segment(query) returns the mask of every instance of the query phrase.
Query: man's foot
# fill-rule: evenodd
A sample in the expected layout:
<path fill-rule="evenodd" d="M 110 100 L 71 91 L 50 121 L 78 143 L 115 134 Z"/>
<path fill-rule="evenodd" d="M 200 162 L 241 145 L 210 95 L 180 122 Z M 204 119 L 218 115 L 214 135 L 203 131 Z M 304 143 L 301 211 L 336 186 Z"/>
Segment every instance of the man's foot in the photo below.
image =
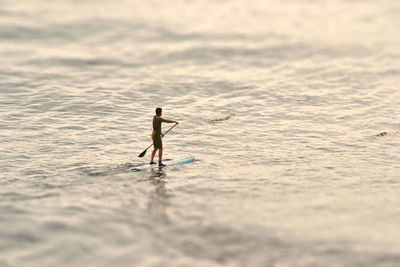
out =
<path fill-rule="evenodd" d="M 158 165 L 160 167 L 162 167 L 167 166 L 161 162 L 159 162 Z"/>
<path fill-rule="evenodd" d="M 156 164 L 153 160 L 152 162 L 148 163 L 151 165 Z"/>

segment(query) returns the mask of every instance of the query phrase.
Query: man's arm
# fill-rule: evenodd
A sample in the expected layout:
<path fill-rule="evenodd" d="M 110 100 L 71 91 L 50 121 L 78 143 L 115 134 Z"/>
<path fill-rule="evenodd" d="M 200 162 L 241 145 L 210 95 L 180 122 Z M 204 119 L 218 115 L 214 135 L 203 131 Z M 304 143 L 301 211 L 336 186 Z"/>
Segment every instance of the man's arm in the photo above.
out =
<path fill-rule="evenodd" d="M 179 124 L 179 122 L 178 121 L 170 120 L 165 119 L 164 122 L 168 123 L 172 123 Z M 161 133 L 161 137 L 165 136 L 163 135 L 165 134 Z"/>
<path fill-rule="evenodd" d="M 166 123 L 172 123 L 179 124 L 179 122 L 172 120 L 165 120 Z"/>

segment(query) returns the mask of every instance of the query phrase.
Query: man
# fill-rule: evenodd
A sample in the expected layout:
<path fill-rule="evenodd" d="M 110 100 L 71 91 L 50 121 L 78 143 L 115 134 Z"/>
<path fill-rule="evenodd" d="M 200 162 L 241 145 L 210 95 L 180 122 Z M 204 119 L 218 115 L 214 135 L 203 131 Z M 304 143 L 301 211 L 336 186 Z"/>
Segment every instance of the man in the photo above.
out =
<path fill-rule="evenodd" d="M 155 113 L 156 111 L 156 114 L 153 119 L 153 127 L 152 136 L 153 144 L 154 148 L 152 152 L 150 164 L 155 164 L 154 159 L 157 149 L 158 151 L 159 161 L 158 165 L 161 166 L 165 166 L 162 162 L 162 153 L 163 151 L 162 142 L 161 138 L 165 135 L 161 133 L 161 126 L 162 122 L 180 124 L 176 121 L 171 120 L 167 120 L 161 117 L 162 115 L 162 108 L 156 108 Z"/>

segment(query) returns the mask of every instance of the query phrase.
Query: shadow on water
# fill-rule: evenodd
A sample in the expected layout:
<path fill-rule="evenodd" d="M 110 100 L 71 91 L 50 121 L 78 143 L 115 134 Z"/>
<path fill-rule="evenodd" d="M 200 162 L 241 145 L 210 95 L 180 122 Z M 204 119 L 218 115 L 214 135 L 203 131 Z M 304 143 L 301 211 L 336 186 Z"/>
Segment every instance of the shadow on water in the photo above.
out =
<path fill-rule="evenodd" d="M 99 176 L 107 176 L 119 174 L 124 173 L 131 173 L 134 168 L 141 166 L 142 167 L 147 165 L 142 162 L 138 162 L 134 163 L 126 163 L 115 165 L 110 165 L 94 167 L 95 166 L 81 166 L 77 168 L 73 168 L 83 174 L 94 177 Z M 152 170 L 152 176 L 151 180 L 159 179 L 163 179 L 166 175 L 162 171 L 155 166 Z M 169 162 L 173 160 L 169 158 L 167 158 L 162 161 Z M 86 163 L 80 163 L 80 165 L 86 165 Z M 135 170 L 132 172 L 137 172 Z"/>
<path fill-rule="evenodd" d="M 79 171 L 84 174 L 90 176 L 106 176 L 119 174 L 123 173 L 127 173 L 130 169 L 143 165 L 143 163 L 124 163 L 124 164 L 95 167 L 87 167 L 89 166 L 77 168 Z"/>

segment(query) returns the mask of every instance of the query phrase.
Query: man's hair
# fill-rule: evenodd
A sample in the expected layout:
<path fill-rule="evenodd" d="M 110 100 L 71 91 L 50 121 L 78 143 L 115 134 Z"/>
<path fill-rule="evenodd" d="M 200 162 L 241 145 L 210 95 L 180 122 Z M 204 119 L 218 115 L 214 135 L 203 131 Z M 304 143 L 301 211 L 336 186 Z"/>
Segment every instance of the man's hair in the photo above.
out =
<path fill-rule="evenodd" d="M 159 115 L 162 111 L 162 108 L 158 108 L 160 107 L 156 108 L 155 113 L 157 114 L 155 115 Z"/>

